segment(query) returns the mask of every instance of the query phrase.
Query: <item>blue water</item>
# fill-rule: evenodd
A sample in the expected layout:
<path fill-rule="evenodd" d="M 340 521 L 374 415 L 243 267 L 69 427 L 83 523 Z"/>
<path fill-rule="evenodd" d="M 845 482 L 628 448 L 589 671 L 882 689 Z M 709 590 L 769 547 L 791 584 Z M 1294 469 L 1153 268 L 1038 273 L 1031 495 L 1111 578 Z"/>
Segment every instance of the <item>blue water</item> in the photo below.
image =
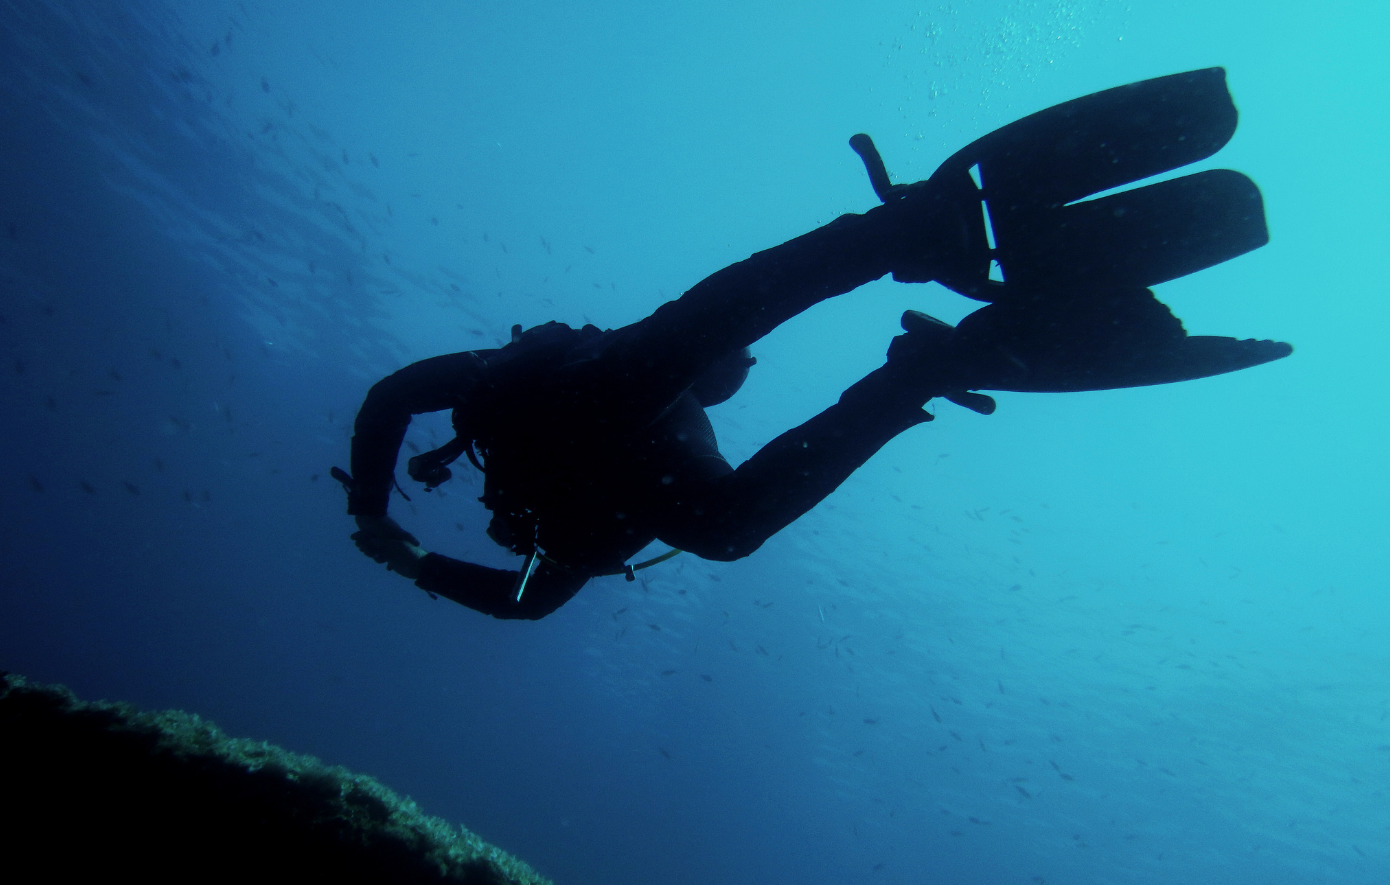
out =
<path fill-rule="evenodd" d="M 1390 879 L 1390 603 L 1386 603 L 1387 241 L 1387 8 L 1381 3 L 1140 2 L 606 3 L 127 2 L 6 1 L 0 17 L 0 666 L 96 697 L 198 711 L 226 728 L 370 773 L 565 883 L 1379 883 Z M 871 132 L 898 181 L 921 179 L 958 146 L 1025 113 L 1121 82 L 1224 64 L 1243 119 L 1233 143 L 1204 166 L 1239 168 L 1262 186 L 1273 240 L 1266 249 L 1159 289 L 1192 332 L 1293 341 L 1292 359 L 1235 375 L 1161 388 L 1072 395 L 1003 394 L 992 418 L 941 404 L 937 421 L 900 437 L 824 503 L 746 561 L 721 565 L 683 556 L 633 582 L 601 578 L 543 622 L 503 623 L 434 599 L 356 553 L 330 465 L 346 465 L 351 419 L 372 381 L 416 358 L 499 343 L 512 323 L 628 324 L 720 267 L 875 201 L 847 136 Z M 724 451 L 737 463 L 878 364 L 904 308 L 959 319 L 972 305 L 938 287 L 878 282 L 799 317 L 754 348 L 760 362 L 738 398 L 711 411 Z M 484 537 L 479 481 L 462 470 L 448 487 L 391 506 L 429 548 L 499 566 L 509 560 Z M 448 436 L 444 418 L 417 422 L 409 440 L 423 450 Z"/>

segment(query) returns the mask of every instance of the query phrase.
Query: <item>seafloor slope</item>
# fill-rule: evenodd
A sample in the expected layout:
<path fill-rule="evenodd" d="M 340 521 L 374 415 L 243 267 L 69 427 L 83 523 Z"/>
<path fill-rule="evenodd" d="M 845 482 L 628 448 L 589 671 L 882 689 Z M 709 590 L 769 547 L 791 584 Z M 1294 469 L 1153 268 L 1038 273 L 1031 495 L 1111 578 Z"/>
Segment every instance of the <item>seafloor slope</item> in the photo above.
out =
<path fill-rule="evenodd" d="M 423 812 L 372 778 L 263 742 L 229 737 L 209 721 L 181 711 L 145 713 L 127 704 L 81 702 L 66 687 L 31 685 L 19 676 L 0 674 L 0 804 L 6 824 L 0 830 L 0 879 L 24 869 L 27 880 L 244 881 L 395 882 L 459 882 L 480 885 L 541 885 L 547 881 L 522 863 L 464 830 Z"/>

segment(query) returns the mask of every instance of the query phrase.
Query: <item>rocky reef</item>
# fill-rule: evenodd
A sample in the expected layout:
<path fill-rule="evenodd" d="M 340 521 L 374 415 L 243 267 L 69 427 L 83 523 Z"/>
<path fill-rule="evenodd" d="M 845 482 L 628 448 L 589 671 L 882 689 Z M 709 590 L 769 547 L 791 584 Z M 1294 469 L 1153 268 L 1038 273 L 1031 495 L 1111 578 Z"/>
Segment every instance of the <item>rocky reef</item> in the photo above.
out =
<path fill-rule="evenodd" d="M 0 877 L 9 880 L 20 869 L 25 881 L 289 881 L 341 883 L 468 883 L 472 885 L 549 885 L 529 867 L 461 828 L 430 816 L 374 779 L 264 742 L 229 737 L 209 721 L 182 711 L 143 712 L 127 704 L 80 701 L 65 687 L 33 685 L 18 676 L 0 674 L 0 804 L 5 822 L 0 829 Z"/>

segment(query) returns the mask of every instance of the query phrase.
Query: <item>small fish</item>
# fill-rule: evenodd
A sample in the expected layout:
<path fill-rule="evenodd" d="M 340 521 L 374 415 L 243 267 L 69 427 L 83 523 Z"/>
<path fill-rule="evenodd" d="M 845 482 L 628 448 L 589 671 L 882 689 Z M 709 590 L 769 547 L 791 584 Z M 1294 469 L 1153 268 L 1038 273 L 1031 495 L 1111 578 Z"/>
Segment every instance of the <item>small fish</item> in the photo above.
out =
<path fill-rule="evenodd" d="M 668 677 L 677 673 L 678 671 L 674 669 L 669 669 L 662 671 L 661 675 L 664 677 Z"/>
<path fill-rule="evenodd" d="M 652 631 L 661 632 L 661 627 L 657 624 L 653 623 L 647 625 Z"/>
<path fill-rule="evenodd" d="M 863 721 L 866 724 L 871 725 L 875 725 L 879 723 L 879 718 L 864 718 Z"/>
<path fill-rule="evenodd" d="M 34 492 L 41 493 L 45 490 L 43 485 L 40 480 L 31 473 L 28 476 L 29 484 Z"/>
<path fill-rule="evenodd" d="M 990 821 L 982 820 L 972 816 L 967 819 L 972 823 L 978 825 L 989 825 Z"/>
<path fill-rule="evenodd" d="M 670 753 L 664 748 L 658 747 L 658 750 L 662 756 L 669 760 L 672 758 Z"/>
<path fill-rule="evenodd" d="M 1015 785 L 1015 789 L 1023 796 L 1028 799 L 1033 799 L 1032 795 L 1025 789 L 1019 785 Z"/>
<path fill-rule="evenodd" d="M 124 488 L 131 494 L 137 496 L 141 494 L 137 486 L 126 480 L 123 484 Z"/>
<path fill-rule="evenodd" d="M 623 607 L 611 613 L 612 617 L 616 620 L 618 615 L 624 614 L 627 610 L 627 607 Z"/>
<path fill-rule="evenodd" d="M 712 676 L 705 674 L 701 674 L 700 678 L 704 681 L 708 682 L 712 682 Z"/>
<path fill-rule="evenodd" d="M 79 485 L 84 492 L 90 495 L 96 493 L 96 489 L 89 483 L 84 480 L 79 480 Z"/>
<path fill-rule="evenodd" d="M 929 706 L 929 709 L 934 719 L 937 723 L 941 723 L 943 721 L 937 711 L 935 711 L 934 707 Z"/>

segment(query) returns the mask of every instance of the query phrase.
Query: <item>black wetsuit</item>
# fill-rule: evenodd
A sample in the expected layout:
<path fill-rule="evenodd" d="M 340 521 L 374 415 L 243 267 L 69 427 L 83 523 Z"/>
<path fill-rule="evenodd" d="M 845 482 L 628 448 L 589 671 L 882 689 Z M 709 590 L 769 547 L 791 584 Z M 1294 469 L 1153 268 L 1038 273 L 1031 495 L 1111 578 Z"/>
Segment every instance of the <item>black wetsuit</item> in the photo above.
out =
<path fill-rule="evenodd" d="M 889 272 L 892 255 L 880 209 L 846 217 L 718 272 L 639 322 L 613 331 L 574 330 L 576 345 L 543 374 L 479 369 L 496 351 L 468 352 L 421 360 L 374 385 L 357 417 L 353 442 L 351 515 L 385 516 L 397 453 L 412 414 L 458 408 L 476 433 L 487 474 L 485 498 L 509 500 L 535 513 L 538 545 L 545 555 L 518 604 L 513 595 L 516 571 L 492 569 L 431 553 L 423 559 L 417 586 L 498 618 L 540 618 L 564 604 L 594 575 L 611 573 L 655 539 L 705 558 L 728 561 L 748 555 L 838 487 L 850 474 L 897 434 L 930 418 L 919 408 L 928 398 L 886 364 L 850 388 L 834 406 L 772 441 L 736 470 L 719 453 L 709 421 L 689 387 L 715 361 L 760 339 L 778 325 L 826 298 L 840 295 Z"/>

